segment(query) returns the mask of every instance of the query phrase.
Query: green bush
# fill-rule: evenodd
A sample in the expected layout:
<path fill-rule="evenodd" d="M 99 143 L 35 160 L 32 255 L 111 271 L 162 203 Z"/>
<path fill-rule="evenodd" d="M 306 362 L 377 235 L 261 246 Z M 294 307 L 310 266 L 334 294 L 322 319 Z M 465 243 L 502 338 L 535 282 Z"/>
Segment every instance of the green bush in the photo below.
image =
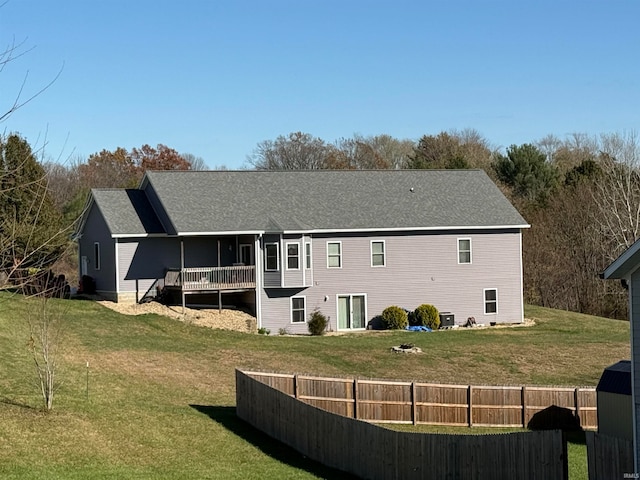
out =
<path fill-rule="evenodd" d="M 310 334 L 316 336 L 320 335 L 324 335 L 327 325 L 327 320 L 326 316 L 317 309 L 311 313 L 310 318 L 308 322 L 308 329 Z"/>
<path fill-rule="evenodd" d="M 428 304 L 422 304 L 415 309 L 413 313 L 413 317 L 416 325 L 429 327 L 433 330 L 437 330 L 440 325 L 439 311 L 435 306 Z"/>
<path fill-rule="evenodd" d="M 408 316 L 407 312 L 403 309 L 397 306 L 388 306 L 382 313 L 382 320 L 384 325 L 386 329 L 405 329 L 408 324 Z"/>

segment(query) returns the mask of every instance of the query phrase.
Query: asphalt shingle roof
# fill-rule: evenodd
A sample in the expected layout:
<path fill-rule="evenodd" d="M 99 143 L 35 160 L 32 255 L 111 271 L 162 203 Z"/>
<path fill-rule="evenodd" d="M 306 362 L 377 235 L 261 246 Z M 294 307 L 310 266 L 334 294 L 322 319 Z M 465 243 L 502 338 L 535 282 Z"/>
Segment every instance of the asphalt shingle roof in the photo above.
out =
<path fill-rule="evenodd" d="M 139 190 L 94 190 L 93 194 L 113 234 L 142 234 L 146 233 L 193 234 L 236 232 L 275 232 L 375 230 L 446 229 L 459 228 L 521 228 L 529 225 L 482 170 L 412 170 L 342 171 L 314 170 L 310 171 L 163 171 L 147 172 Z M 145 189 L 157 196 L 168 219 L 163 227 L 145 194 Z"/>
<path fill-rule="evenodd" d="M 272 232 L 291 231 L 379 230 L 428 229 L 464 227 L 522 227 L 528 224 L 482 170 L 412 170 L 340 171 L 315 170 L 311 171 L 214 171 L 203 172 L 183 171 L 147 172 L 146 179 L 159 197 L 175 229 L 174 233 L 260 231 Z"/>
<path fill-rule="evenodd" d="M 144 191 L 133 189 L 93 189 L 92 193 L 95 203 L 102 213 L 112 235 L 134 235 L 157 234 L 166 233 L 149 202 Z"/>
<path fill-rule="evenodd" d="M 610 366 L 605 369 L 596 388 L 597 391 L 622 394 L 625 395 L 631 395 L 631 364 L 629 360 L 622 360 L 615 364 Z"/>

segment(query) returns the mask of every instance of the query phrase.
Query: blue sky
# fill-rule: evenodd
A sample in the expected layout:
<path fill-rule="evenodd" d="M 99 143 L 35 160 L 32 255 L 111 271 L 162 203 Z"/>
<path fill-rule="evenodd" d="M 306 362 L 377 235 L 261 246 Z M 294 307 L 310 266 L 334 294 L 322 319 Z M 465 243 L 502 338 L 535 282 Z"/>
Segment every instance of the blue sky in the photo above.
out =
<path fill-rule="evenodd" d="M 20 132 L 34 147 L 42 147 L 46 138 L 46 156 L 51 159 L 84 158 L 100 150 L 162 144 L 203 158 L 210 167 L 241 168 L 258 142 L 300 130 L 330 142 L 345 136 L 386 134 L 409 140 L 451 129 L 475 128 L 496 147 L 532 142 L 552 133 L 562 138 L 573 133 L 596 134 L 634 130 L 640 126 L 640 2 L 633 0 L 478 1 L 276 0 L 249 1 L 139 0 L 11 0 L 0 8 L 0 46 L 23 41 L 33 49 L 0 71 L 0 106 L 6 111 L 28 72 L 23 99 L 37 91 L 63 70 L 50 88 L 0 125 L 4 132 Z"/>

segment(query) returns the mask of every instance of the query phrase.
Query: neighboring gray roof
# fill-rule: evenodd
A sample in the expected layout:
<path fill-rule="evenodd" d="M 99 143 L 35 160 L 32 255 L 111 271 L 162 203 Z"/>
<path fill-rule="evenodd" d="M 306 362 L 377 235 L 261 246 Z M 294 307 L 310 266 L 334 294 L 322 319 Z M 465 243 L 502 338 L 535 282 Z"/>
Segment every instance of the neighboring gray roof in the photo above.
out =
<path fill-rule="evenodd" d="M 640 239 L 633 244 L 612 263 L 611 263 L 600 276 L 605 279 L 624 279 L 631 275 L 640 265 Z"/>
<path fill-rule="evenodd" d="M 482 170 L 405 170 L 347 171 L 314 170 L 310 171 L 147 171 L 140 188 L 153 188 L 173 226 L 167 225 L 168 233 L 268 232 L 439 229 L 465 228 L 528 227 L 527 223 Z"/>
<path fill-rule="evenodd" d="M 165 233 L 164 229 L 154 212 L 148 200 L 144 191 L 133 189 L 93 189 L 92 194 L 93 200 L 101 212 L 112 235 L 144 235 Z"/>
<path fill-rule="evenodd" d="M 596 388 L 597 391 L 621 394 L 626 395 L 631 395 L 631 365 L 629 360 L 622 360 L 615 364 L 610 366 L 605 369 Z"/>

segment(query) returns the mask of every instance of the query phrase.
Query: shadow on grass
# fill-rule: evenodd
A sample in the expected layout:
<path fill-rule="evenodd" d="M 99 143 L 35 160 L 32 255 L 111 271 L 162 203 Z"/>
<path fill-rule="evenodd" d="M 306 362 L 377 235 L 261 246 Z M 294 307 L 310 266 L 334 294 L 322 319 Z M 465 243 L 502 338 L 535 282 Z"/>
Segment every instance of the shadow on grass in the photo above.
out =
<path fill-rule="evenodd" d="M 0 397 L 0 403 L 13 406 L 19 407 L 24 409 L 36 411 L 39 410 L 39 409 L 27 404 L 20 402 L 18 402 L 9 398 L 5 397 Z"/>
<path fill-rule="evenodd" d="M 563 432 L 565 438 L 569 443 L 582 445 L 586 445 L 586 435 L 585 430 L 579 429 L 581 430 L 569 431 Z"/>
<path fill-rule="evenodd" d="M 308 458 L 291 448 L 256 429 L 236 416 L 236 408 L 229 406 L 219 406 L 191 405 L 189 406 L 206 415 L 227 429 L 258 448 L 264 453 L 280 462 L 305 471 L 324 479 L 353 480 L 358 477 L 325 466 Z"/>

